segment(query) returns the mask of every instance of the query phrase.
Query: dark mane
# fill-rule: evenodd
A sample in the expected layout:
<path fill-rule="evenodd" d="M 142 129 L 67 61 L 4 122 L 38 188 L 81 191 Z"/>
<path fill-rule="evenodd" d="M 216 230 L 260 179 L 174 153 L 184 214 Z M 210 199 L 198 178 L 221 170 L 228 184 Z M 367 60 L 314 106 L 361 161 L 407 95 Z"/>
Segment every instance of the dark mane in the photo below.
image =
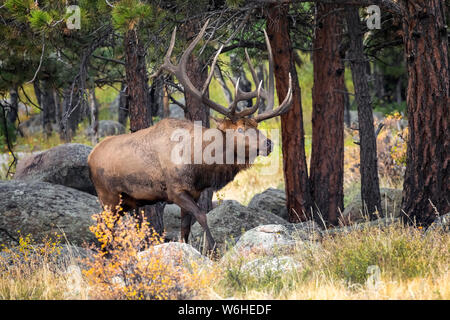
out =
<path fill-rule="evenodd" d="M 211 188 L 215 191 L 219 190 L 232 181 L 239 172 L 246 169 L 251 166 L 248 164 L 220 164 L 206 165 L 191 165 L 194 173 L 194 185 L 196 190 L 203 190 L 207 188 Z"/>

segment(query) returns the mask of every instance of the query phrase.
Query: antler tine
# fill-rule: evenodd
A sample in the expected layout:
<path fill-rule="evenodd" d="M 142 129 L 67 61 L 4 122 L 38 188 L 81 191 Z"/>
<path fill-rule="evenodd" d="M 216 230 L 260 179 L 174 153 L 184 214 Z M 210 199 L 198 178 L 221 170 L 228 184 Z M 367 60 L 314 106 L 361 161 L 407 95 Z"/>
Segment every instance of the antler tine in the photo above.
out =
<path fill-rule="evenodd" d="M 240 94 L 241 92 L 239 88 L 240 81 L 240 77 L 239 77 L 235 84 L 235 96 L 233 101 L 231 104 L 229 109 L 230 115 L 234 117 L 237 105 L 237 104 L 240 100 Z"/>
<path fill-rule="evenodd" d="M 176 69 L 176 67 L 172 64 L 170 60 L 175 43 L 176 37 L 176 33 L 177 29 L 176 26 L 172 32 L 170 44 L 163 61 L 163 64 L 159 67 L 157 71 L 153 73 L 150 77 L 150 79 L 153 79 L 160 75 L 163 69 L 165 69 L 172 73 L 175 73 Z"/>
<path fill-rule="evenodd" d="M 273 55 L 269 38 L 268 37 L 266 30 L 263 30 L 265 38 L 265 40 L 268 52 L 269 69 L 268 82 L 267 104 L 267 106 L 269 110 L 273 109 L 274 105 L 274 72 Z"/>
<path fill-rule="evenodd" d="M 264 82 L 260 81 L 258 86 L 257 93 L 257 100 L 255 104 L 250 108 L 245 109 L 242 111 L 236 114 L 236 117 L 243 117 L 248 116 L 256 112 L 258 109 L 260 105 L 260 103 L 261 93 L 263 92 L 262 85 L 262 83 Z"/>
<path fill-rule="evenodd" d="M 224 46 L 225 45 L 221 45 L 215 56 L 211 65 L 209 74 L 207 79 L 202 89 L 202 96 L 205 95 L 206 92 L 209 86 L 211 81 L 214 74 L 215 65 L 216 65 L 218 58 Z"/>
<path fill-rule="evenodd" d="M 292 104 L 293 95 L 292 86 L 292 80 L 290 72 L 289 75 L 289 86 L 288 91 L 284 100 L 280 106 L 277 109 L 268 111 L 256 116 L 254 119 L 258 122 L 281 115 L 288 111 Z"/>
<path fill-rule="evenodd" d="M 171 63 L 170 58 L 175 44 L 176 32 L 176 27 L 172 33 L 171 41 L 163 63 L 159 70 L 152 75 L 152 78 L 158 75 L 163 69 L 175 75 L 180 83 L 183 85 L 185 92 L 188 92 L 207 105 L 214 110 L 228 117 L 230 117 L 228 109 L 216 103 L 208 98 L 205 94 L 207 89 L 207 85 L 203 87 L 201 92 L 194 86 L 187 75 L 186 66 L 190 55 L 199 41 L 205 33 L 209 22 L 208 19 L 199 33 L 191 43 L 182 55 L 177 66 Z M 220 49 L 215 58 L 213 63 L 215 64 L 221 49 Z M 212 79 L 208 79 L 208 83 Z"/>
<path fill-rule="evenodd" d="M 183 54 L 181 58 L 180 57 L 179 65 L 182 70 L 185 70 L 190 54 L 191 54 L 195 47 L 198 43 L 203 37 L 205 33 L 210 20 L 208 19 L 205 23 L 202 28 L 198 34 L 190 44 Z"/>

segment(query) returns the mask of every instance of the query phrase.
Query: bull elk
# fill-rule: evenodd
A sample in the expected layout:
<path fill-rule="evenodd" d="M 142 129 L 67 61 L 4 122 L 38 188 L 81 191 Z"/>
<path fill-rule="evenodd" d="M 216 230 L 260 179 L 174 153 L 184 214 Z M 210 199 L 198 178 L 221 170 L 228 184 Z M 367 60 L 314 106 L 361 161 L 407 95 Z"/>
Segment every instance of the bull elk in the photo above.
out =
<path fill-rule="evenodd" d="M 177 142 L 170 139 L 176 130 L 182 129 L 189 133 L 189 138 L 194 140 L 194 131 L 200 129 L 191 121 L 166 118 L 151 127 L 135 132 L 106 138 L 93 149 L 88 159 L 91 179 L 96 189 L 100 201 L 103 207 L 115 208 L 122 201 L 123 210 L 127 211 L 145 205 L 154 204 L 160 201 L 177 204 L 181 209 L 181 239 L 187 242 L 189 236 L 192 216 L 198 221 L 206 234 L 207 246 L 208 250 L 215 248 L 215 242 L 208 226 L 206 214 L 196 203 L 202 191 L 209 187 L 218 190 L 234 179 L 237 173 L 249 167 L 251 162 L 248 155 L 253 151 L 258 155 L 263 155 L 261 146 L 268 146 L 264 155 L 271 154 L 272 142 L 256 129 L 259 122 L 282 114 L 287 111 L 292 103 L 292 84 L 290 80 L 288 93 L 279 108 L 273 109 L 274 97 L 273 58 L 270 44 L 266 33 L 264 31 L 269 59 L 269 80 L 268 91 L 263 89 L 247 53 L 246 58 L 257 89 L 251 92 L 242 92 L 239 88 L 239 79 L 235 84 L 234 101 L 227 107 L 222 106 L 211 100 L 206 94 L 213 75 L 215 65 L 222 48 L 215 55 L 207 80 L 201 90 L 194 87 L 186 73 L 186 66 L 189 56 L 206 31 L 208 21 L 182 55 L 177 66 L 171 63 L 171 55 L 175 43 L 176 27 L 173 31 L 169 48 L 159 72 L 163 70 L 175 75 L 184 89 L 210 108 L 225 116 L 225 119 L 217 119 L 217 128 L 223 136 L 223 142 L 227 139 L 226 131 L 234 130 L 236 137 L 244 137 L 250 129 L 257 133 L 257 143 L 250 143 L 250 139 L 232 139 L 237 142 L 231 152 L 236 153 L 239 147 L 245 147 L 245 162 L 221 163 L 174 163 L 171 158 L 171 151 Z M 257 98 L 256 104 L 239 112 L 236 110 L 237 102 Z M 261 98 L 267 102 L 269 111 L 251 117 L 258 109 Z M 209 129 L 200 126 L 202 132 Z M 207 146 L 202 142 L 203 149 Z"/>

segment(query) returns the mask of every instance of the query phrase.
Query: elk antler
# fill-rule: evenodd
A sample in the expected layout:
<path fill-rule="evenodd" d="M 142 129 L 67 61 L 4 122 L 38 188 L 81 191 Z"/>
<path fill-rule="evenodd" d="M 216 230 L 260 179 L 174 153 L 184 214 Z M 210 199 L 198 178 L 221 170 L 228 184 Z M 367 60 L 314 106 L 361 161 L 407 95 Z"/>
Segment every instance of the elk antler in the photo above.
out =
<path fill-rule="evenodd" d="M 193 50 L 205 33 L 209 20 L 204 25 L 201 30 L 182 55 L 177 66 L 171 62 L 171 55 L 175 44 L 176 32 L 176 26 L 172 34 L 170 44 L 162 65 L 158 71 L 150 77 L 155 78 L 163 69 L 175 75 L 180 83 L 183 85 L 185 91 L 191 94 L 214 110 L 227 117 L 233 121 L 250 115 L 256 112 L 260 105 L 260 99 L 262 98 L 267 101 L 269 108 L 273 109 L 274 99 L 273 59 L 270 43 L 266 32 L 264 31 L 266 43 L 269 54 L 269 93 L 262 88 L 262 81 L 259 80 L 254 69 L 247 52 L 246 56 L 255 84 L 259 83 L 256 90 L 249 92 L 244 92 L 239 89 L 239 79 L 234 83 L 235 89 L 235 94 L 233 100 L 228 108 L 218 104 L 210 99 L 206 94 L 214 73 L 214 68 L 216 64 L 223 47 L 222 45 L 215 55 L 207 78 L 203 86 L 201 92 L 194 86 L 187 75 L 186 66 L 189 57 Z M 289 88 L 286 96 L 279 108 L 264 113 L 259 115 L 254 118 L 257 122 L 271 118 L 282 114 L 287 111 L 292 103 L 292 83 L 290 73 L 289 75 Z M 249 99 L 257 98 L 255 105 L 240 112 L 236 112 L 236 108 L 239 101 L 249 100 Z"/>

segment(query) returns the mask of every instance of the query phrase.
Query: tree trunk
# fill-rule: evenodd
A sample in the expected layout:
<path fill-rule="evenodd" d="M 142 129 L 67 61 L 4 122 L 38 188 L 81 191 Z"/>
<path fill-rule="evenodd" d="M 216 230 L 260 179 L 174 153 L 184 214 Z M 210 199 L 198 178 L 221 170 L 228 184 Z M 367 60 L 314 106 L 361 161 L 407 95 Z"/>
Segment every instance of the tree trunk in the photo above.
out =
<path fill-rule="evenodd" d="M 406 170 L 404 183 L 402 208 L 410 221 L 414 221 L 421 225 L 429 225 L 434 219 L 438 213 L 442 215 L 450 212 L 450 188 L 449 184 L 450 148 L 450 130 L 449 126 L 450 92 L 448 37 L 446 28 L 445 5 L 443 0 L 421 0 L 411 1 L 401 0 L 406 10 L 403 27 L 404 31 L 405 54 L 407 62 L 408 76 L 407 106 L 409 129 Z"/>
<path fill-rule="evenodd" d="M 118 118 L 118 122 L 122 124 L 125 128 L 126 127 L 129 110 L 129 105 L 127 93 L 127 89 L 126 84 L 122 81 L 121 88 L 119 95 L 119 101 Z"/>
<path fill-rule="evenodd" d="M 312 129 L 313 133 L 310 176 L 312 195 L 315 202 L 314 206 L 322 216 L 326 223 L 333 225 L 338 224 L 339 210 L 343 210 L 343 176 L 344 154 L 344 141 L 343 137 L 344 129 L 344 68 L 339 50 L 341 39 L 342 21 L 339 13 L 334 11 L 339 8 L 334 5 L 329 5 L 318 3 L 316 7 L 316 26 L 313 46 L 314 84 L 312 92 L 313 109 L 312 114 Z"/>
<path fill-rule="evenodd" d="M 42 109 L 42 122 L 45 135 L 47 139 L 51 136 L 53 129 L 53 124 L 56 123 L 56 108 L 53 89 L 48 81 L 42 81 L 42 90 L 40 90 L 40 106 Z"/>
<path fill-rule="evenodd" d="M 364 33 L 362 29 L 358 7 L 351 6 L 346 9 L 346 18 L 348 34 L 350 39 L 350 44 L 348 56 L 350 63 L 355 92 L 355 97 L 358 109 L 359 134 L 360 138 L 360 163 L 361 185 L 361 193 L 364 212 L 367 212 L 371 218 L 376 218 L 375 212 L 382 214 L 381 199 L 379 185 L 377 157 L 377 149 L 373 115 L 366 64 L 367 58 L 364 53 L 364 48 L 363 39 Z"/>
<path fill-rule="evenodd" d="M 16 121 L 18 117 L 18 106 L 19 104 L 18 87 L 16 86 L 10 90 L 10 99 L 9 108 L 7 116 L 8 121 L 14 126 Z"/>
<path fill-rule="evenodd" d="M 132 29 L 127 32 L 125 36 L 125 47 L 126 77 L 129 106 L 130 128 L 131 132 L 133 132 L 149 127 L 152 123 L 151 115 L 149 111 L 149 96 L 148 79 L 145 58 L 145 50 L 143 45 L 140 41 L 136 30 Z"/>
<path fill-rule="evenodd" d="M 90 118 L 91 122 L 92 134 L 91 140 L 93 145 L 95 146 L 98 142 L 98 133 L 99 119 L 98 121 L 99 110 L 98 103 L 96 99 L 95 92 L 95 87 L 90 90 L 89 94 L 90 112 Z"/>
<path fill-rule="evenodd" d="M 148 128 L 152 123 L 150 108 L 148 80 L 145 58 L 145 50 L 142 44 L 139 40 L 136 29 L 132 29 L 127 32 L 125 38 L 125 63 L 127 88 L 128 108 L 130 120 L 130 129 L 132 133 L 142 129 Z M 153 205 L 144 207 L 145 214 L 151 226 L 162 236 L 164 229 L 163 218 L 164 206 L 163 202 Z M 139 207 L 137 210 L 141 210 Z"/>
<path fill-rule="evenodd" d="M 60 124 L 60 132 L 61 138 L 67 143 L 71 141 L 75 134 L 81 117 L 81 101 L 78 106 L 78 94 L 76 93 L 77 89 L 75 87 L 74 93 L 71 100 L 71 88 L 66 88 L 63 92 L 62 114 L 62 118 Z"/>
<path fill-rule="evenodd" d="M 192 121 L 201 121 L 203 126 L 209 129 L 210 125 L 210 121 L 209 117 L 210 113 L 209 107 L 205 105 L 194 96 L 187 92 L 185 92 L 185 103 L 186 109 L 185 114 L 185 118 Z M 201 59 L 193 54 L 189 58 L 187 65 L 187 75 L 193 84 L 197 89 L 201 90 L 208 76 L 208 70 L 205 66 L 205 62 Z M 212 209 L 212 199 L 213 193 L 212 189 L 207 189 L 202 192 L 199 200 L 197 202 L 201 209 L 207 212 Z M 196 27 L 197 25 L 194 21 L 187 24 L 185 31 L 185 37 L 189 39 L 195 36 L 200 31 Z"/>
<path fill-rule="evenodd" d="M 351 121 L 350 106 L 351 108 L 350 99 L 350 95 L 344 81 L 344 92 L 345 90 L 344 97 L 344 121 L 345 125 L 349 128 L 351 127 Z"/>
<path fill-rule="evenodd" d="M 59 94 L 57 90 L 58 89 L 53 88 L 52 94 L 53 92 L 53 98 L 55 105 L 55 122 L 59 128 L 58 133 L 61 137 L 62 136 L 61 125 L 62 117 L 63 109 L 62 111 L 63 106 L 61 102 Z"/>
<path fill-rule="evenodd" d="M 281 116 L 282 144 L 285 185 L 287 200 L 287 207 L 289 215 L 289 221 L 294 222 L 303 221 L 310 217 L 311 199 L 305 151 L 303 120 L 301 100 L 301 94 L 294 62 L 293 50 L 289 32 L 288 5 L 269 7 L 266 15 L 267 27 L 267 31 L 273 52 L 274 64 L 274 72 L 276 80 L 276 88 L 279 101 L 283 101 L 287 93 L 289 85 L 289 73 L 291 73 L 293 93 L 293 104 L 288 112 Z"/>
<path fill-rule="evenodd" d="M 163 89 L 164 81 L 161 75 L 160 77 L 155 78 L 151 86 L 150 87 L 150 95 L 149 99 L 150 105 L 151 115 L 159 117 L 161 120 L 164 116 L 164 106 L 163 102 L 164 96 L 164 91 Z"/>

